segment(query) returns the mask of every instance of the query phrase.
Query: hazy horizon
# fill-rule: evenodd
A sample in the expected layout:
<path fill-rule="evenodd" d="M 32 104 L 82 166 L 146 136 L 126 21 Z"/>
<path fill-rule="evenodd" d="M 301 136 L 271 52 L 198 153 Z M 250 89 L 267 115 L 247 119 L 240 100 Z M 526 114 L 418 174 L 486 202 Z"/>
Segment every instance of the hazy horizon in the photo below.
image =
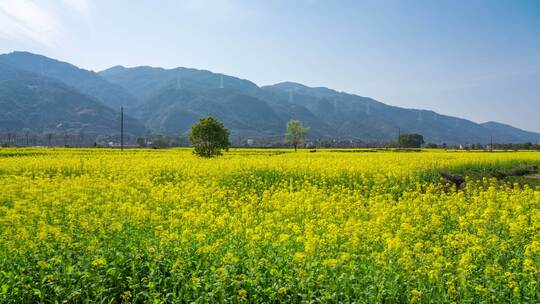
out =
<path fill-rule="evenodd" d="M 373 98 L 390 105 L 431 110 L 447 115 L 462 117 L 476 122 L 497 121 L 527 130 L 540 132 L 540 85 L 540 1 L 437 1 L 355 1 L 329 2 L 312 0 L 289 3 L 285 1 L 164 1 L 158 6 L 135 0 L 129 6 L 116 2 L 75 0 L 49 1 L 5 0 L 0 3 L 0 53 L 27 51 L 72 63 L 82 68 L 98 71 L 117 65 L 130 66 L 150 65 L 167 68 L 184 67 L 208 70 L 250 80 L 260 86 L 286 81 L 298 82 L 310 86 L 321 86 Z"/>

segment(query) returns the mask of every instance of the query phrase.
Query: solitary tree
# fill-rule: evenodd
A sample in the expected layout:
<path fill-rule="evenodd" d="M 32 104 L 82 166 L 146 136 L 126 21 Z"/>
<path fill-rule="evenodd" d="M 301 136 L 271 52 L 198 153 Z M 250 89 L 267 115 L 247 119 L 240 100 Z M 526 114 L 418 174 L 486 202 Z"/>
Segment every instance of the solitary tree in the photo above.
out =
<path fill-rule="evenodd" d="M 400 134 L 398 140 L 398 146 L 404 148 L 420 148 L 424 144 L 424 140 L 422 135 L 418 134 Z"/>
<path fill-rule="evenodd" d="M 298 120 L 290 120 L 287 124 L 287 130 L 285 136 L 285 142 L 293 146 L 296 152 L 299 145 L 303 144 L 305 136 L 309 130 L 309 128 L 304 127 L 300 121 Z"/>
<path fill-rule="evenodd" d="M 197 123 L 193 125 L 189 138 L 191 143 L 195 146 L 194 153 L 202 157 L 212 157 L 222 155 L 221 150 L 226 149 L 230 146 L 229 137 L 229 132 L 220 121 L 212 117 L 205 118 L 201 118 Z"/>

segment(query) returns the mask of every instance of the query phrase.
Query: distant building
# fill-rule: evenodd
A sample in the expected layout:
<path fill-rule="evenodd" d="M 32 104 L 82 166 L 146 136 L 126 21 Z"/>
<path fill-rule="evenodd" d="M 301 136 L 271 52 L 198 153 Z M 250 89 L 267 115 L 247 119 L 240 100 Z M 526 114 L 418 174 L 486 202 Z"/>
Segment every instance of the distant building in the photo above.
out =
<path fill-rule="evenodd" d="M 108 145 L 109 148 L 119 148 L 122 146 L 118 143 L 109 142 Z M 141 146 L 137 144 L 124 144 L 123 147 L 126 148 L 138 148 Z"/>

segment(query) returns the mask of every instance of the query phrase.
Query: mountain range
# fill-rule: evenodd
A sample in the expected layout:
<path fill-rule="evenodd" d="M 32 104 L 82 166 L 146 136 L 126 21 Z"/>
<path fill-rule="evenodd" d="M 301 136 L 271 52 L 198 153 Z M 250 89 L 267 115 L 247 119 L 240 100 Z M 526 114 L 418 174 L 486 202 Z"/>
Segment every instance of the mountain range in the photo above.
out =
<path fill-rule="evenodd" d="M 394 107 L 369 98 L 321 87 L 309 87 L 298 83 L 284 82 L 267 86 L 259 86 L 248 80 L 208 71 L 180 67 L 171 69 L 143 66 L 130 68 L 117 66 L 98 72 L 88 71 L 71 64 L 28 52 L 14 52 L 0 56 L 0 129 L 18 130 L 29 129 L 38 132 L 65 130 L 101 134 L 113 134 L 118 132 L 119 109 L 124 106 L 126 113 L 126 132 L 139 136 L 147 132 L 169 134 L 187 134 L 192 124 L 202 117 L 212 115 L 222 121 L 235 138 L 272 138 L 279 141 L 285 130 L 286 121 L 299 118 L 310 130 L 308 137 L 312 139 L 335 139 L 360 141 L 368 143 L 381 143 L 395 139 L 398 132 L 423 134 L 427 142 L 455 144 L 490 142 L 491 138 L 500 143 L 540 142 L 540 134 L 526 131 L 497 122 L 477 123 L 464 119 L 439 114 L 432 111 Z"/>

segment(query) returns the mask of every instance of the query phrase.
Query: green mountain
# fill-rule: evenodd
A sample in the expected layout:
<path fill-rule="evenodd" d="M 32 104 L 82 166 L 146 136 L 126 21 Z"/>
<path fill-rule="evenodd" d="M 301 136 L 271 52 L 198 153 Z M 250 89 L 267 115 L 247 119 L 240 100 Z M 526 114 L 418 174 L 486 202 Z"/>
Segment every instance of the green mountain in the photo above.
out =
<path fill-rule="evenodd" d="M 307 108 L 281 100 L 274 100 L 273 94 L 260 89 L 257 85 L 249 81 L 226 75 L 213 73 L 208 71 L 183 68 L 168 69 L 149 67 L 128 68 L 117 66 L 98 73 L 103 77 L 113 83 L 120 85 L 132 94 L 140 97 L 143 101 L 142 105 L 135 110 L 135 115 L 147 124 L 150 129 L 166 133 L 185 133 L 189 131 L 191 125 L 201 117 L 212 115 L 223 121 L 226 126 L 231 129 L 233 136 L 253 136 L 258 137 L 280 136 L 284 133 L 286 122 L 293 118 L 301 119 L 307 125 L 312 127 L 312 136 L 331 135 L 332 130 L 321 120 L 311 113 Z"/>
<path fill-rule="evenodd" d="M 12 52 L 12 53 L 0 55 L 0 63 L 6 64 L 23 71 L 50 78 L 68 85 L 114 109 L 118 109 L 122 106 L 127 107 L 132 107 L 139 104 L 139 100 L 124 89 L 121 86 L 109 83 L 96 73 L 88 70 L 81 69 L 71 64 L 53 59 L 47 57 L 26 52 Z"/>
<path fill-rule="evenodd" d="M 311 88 L 298 83 L 286 82 L 268 86 L 259 87 L 250 81 L 211 72 L 184 68 L 167 69 L 148 67 L 129 68 L 117 66 L 98 73 L 110 82 L 120 85 L 132 94 L 142 98 L 142 105 L 135 110 L 135 115 L 147 124 L 150 129 L 168 133 L 184 133 L 189 131 L 189 126 L 200 117 L 212 115 L 222 120 L 234 135 L 249 136 L 279 136 L 283 134 L 285 122 L 294 118 L 299 119 L 310 128 L 310 137 L 317 138 L 324 137 L 357 140 L 368 142 L 385 142 L 396 138 L 398 132 L 411 132 L 423 134 L 428 142 L 453 144 L 464 143 L 489 143 L 492 136 L 499 142 L 511 142 L 516 143 L 526 141 L 538 142 L 537 134 L 532 132 L 524 133 L 516 129 L 511 131 L 494 128 L 463 119 L 439 114 L 432 111 L 394 107 L 369 98 L 337 91 L 323 87 Z"/>
<path fill-rule="evenodd" d="M 8 54 L 0 55 L 0 104 L 3 110 L 0 114 L 0 128 L 16 130 L 23 128 L 46 130 L 57 128 L 88 130 L 95 133 L 110 134 L 117 132 L 118 107 L 125 106 L 133 133 L 143 133 L 143 124 L 152 132 L 171 134 L 187 134 L 192 124 L 202 117 L 210 115 L 217 117 L 230 129 L 233 138 L 263 138 L 281 141 L 287 120 L 298 119 L 310 128 L 309 137 L 313 139 L 322 138 L 380 143 L 395 139 L 398 132 L 423 134 L 427 142 L 455 144 L 474 143 L 489 143 L 492 137 L 495 142 L 506 143 L 540 142 L 540 134 L 493 122 L 482 124 L 425 110 L 394 107 L 369 98 L 321 87 L 308 87 L 299 83 L 286 82 L 260 87 L 251 81 L 204 70 L 181 68 L 167 69 L 145 66 L 130 68 L 118 66 L 96 73 L 82 69 L 68 63 L 25 52 L 15 52 Z"/>
<path fill-rule="evenodd" d="M 261 88 L 279 95 L 283 98 L 287 97 L 295 103 L 307 108 L 337 131 L 338 137 L 353 138 L 371 142 L 377 142 L 389 140 L 396 138 L 398 132 L 417 133 L 423 134 L 427 141 L 438 143 L 485 143 L 489 141 L 492 131 L 476 123 L 463 119 L 442 115 L 431 111 L 401 108 L 387 105 L 370 98 L 335 91 L 324 87 L 312 88 L 299 84 L 288 82 L 287 82 Z M 505 138 L 506 140 L 515 141 L 520 138 Z"/>
<path fill-rule="evenodd" d="M 0 63 L 0 117 L 0 130 L 20 131 L 24 129 L 39 133 L 46 132 L 83 132 L 88 135 L 111 134 L 118 133 L 119 119 L 119 113 L 107 107 L 98 101 L 57 80 L 20 70 L 8 65 Z M 125 124 L 126 134 L 143 134 L 144 126 L 133 118 L 125 117 Z"/>
<path fill-rule="evenodd" d="M 161 90 L 169 88 L 173 88 L 193 90 L 203 90 L 224 87 L 231 88 L 243 91 L 254 91 L 258 89 L 257 85 L 249 81 L 226 75 L 213 73 L 209 71 L 185 68 L 180 67 L 172 69 L 167 69 L 145 66 L 130 68 L 126 68 L 122 66 L 116 66 L 100 72 L 101 76 L 112 83 L 120 85 L 134 96 L 138 96 L 142 100 L 146 100 L 157 94 Z"/>
<path fill-rule="evenodd" d="M 498 138 L 496 138 L 497 141 L 505 143 L 507 142 L 511 142 L 517 138 L 518 138 L 520 143 L 524 143 L 528 142 L 535 143 L 540 143 L 540 134 L 523 130 L 518 128 L 513 127 L 509 125 L 496 122 L 486 122 L 481 125 L 491 130 L 493 134 L 497 134 Z"/>

